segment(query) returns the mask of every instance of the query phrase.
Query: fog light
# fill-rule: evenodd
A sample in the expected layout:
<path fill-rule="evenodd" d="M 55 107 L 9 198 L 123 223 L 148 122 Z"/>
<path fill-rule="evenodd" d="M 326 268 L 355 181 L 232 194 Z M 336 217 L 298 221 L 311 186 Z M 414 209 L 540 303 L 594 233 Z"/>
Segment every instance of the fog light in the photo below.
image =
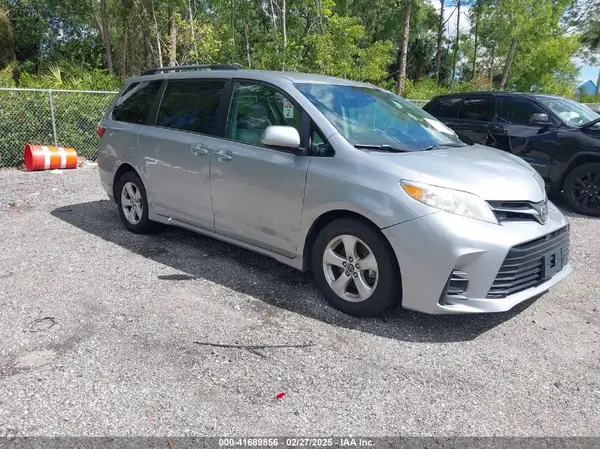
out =
<path fill-rule="evenodd" d="M 447 290 L 447 295 L 459 295 L 463 293 L 467 290 L 468 286 L 468 273 L 462 271 L 454 270 L 451 275 Z"/>
<path fill-rule="evenodd" d="M 449 298 L 458 296 L 462 294 L 467 290 L 468 286 L 468 273 L 461 271 L 457 270 L 453 270 L 447 281 L 444 289 L 439 299 L 439 305 L 446 305 L 450 304 L 448 301 Z"/>

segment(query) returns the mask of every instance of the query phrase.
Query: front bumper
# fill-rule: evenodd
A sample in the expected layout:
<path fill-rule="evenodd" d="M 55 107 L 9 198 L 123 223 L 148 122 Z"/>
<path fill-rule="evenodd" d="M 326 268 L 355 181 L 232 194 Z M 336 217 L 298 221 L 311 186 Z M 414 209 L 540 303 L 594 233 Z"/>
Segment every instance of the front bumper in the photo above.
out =
<path fill-rule="evenodd" d="M 510 292 L 502 297 L 491 293 L 492 287 L 511 249 L 518 245 L 535 240 L 565 228 L 568 234 L 568 221 L 555 205 L 549 202 L 549 219 L 544 225 L 531 221 L 503 222 L 500 226 L 443 212 L 439 212 L 414 220 L 387 228 L 383 230 L 394 250 L 401 270 L 403 293 L 402 304 L 403 308 L 434 314 L 501 312 L 509 310 L 519 303 L 540 295 L 567 276 L 573 270 L 568 262 L 551 278 L 537 282 L 520 291 Z M 465 291 L 458 294 L 448 294 L 449 281 L 454 271 L 469 281 Z M 568 249 L 563 254 L 568 255 Z"/>

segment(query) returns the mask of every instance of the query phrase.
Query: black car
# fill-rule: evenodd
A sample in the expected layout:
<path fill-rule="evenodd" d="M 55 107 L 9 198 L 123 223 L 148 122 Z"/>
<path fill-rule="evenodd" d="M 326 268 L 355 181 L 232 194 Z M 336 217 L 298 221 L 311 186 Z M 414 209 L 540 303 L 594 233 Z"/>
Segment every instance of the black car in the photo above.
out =
<path fill-rule="evenodd" d="M 433 98 L 422 108 L 454 130 L 465 143 L 486 145 L 510 152 L 522 158 L 535 168 L 545 180 L 548 193 L 561 193 L 574 211 L 587 215 L 600 216 L 600 115 L 579 102 L 556 96 L 523 93 L 483 92 L 441 95 Z"/>

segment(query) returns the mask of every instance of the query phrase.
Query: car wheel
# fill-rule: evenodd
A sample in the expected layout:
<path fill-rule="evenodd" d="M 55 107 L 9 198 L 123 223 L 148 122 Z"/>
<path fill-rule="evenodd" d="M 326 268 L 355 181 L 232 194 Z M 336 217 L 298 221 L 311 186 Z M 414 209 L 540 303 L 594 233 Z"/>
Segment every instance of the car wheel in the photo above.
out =
<path fill-rule="evenodd" d="M 577 212 L 585 215 L 600 216 L 600 163 L 586 163 L 577 167 L 571 171 L 565 180 L 563 188 L 565 197 L 571 208 Z"/>
<path fill-rule="evenodd" d="M 362 317 L 375 316 L 396 306 L 401 298 L 401 289 L 400 274 L 396 260 L 383 235 L 363 222 L 352 219 L 339 219 L 325 226 L 318 235 L 314 243 L 311 263 L 315 281 L 329 303 L 335 308 L 347 314 Z"/>
<path fill-rule="evenodd" d="M 143 234 L 154 232 L 160 229 L 160 225 L 148 219 L 148 205 L 146 191 L 142 181 L 136 173 L 132 172 L 126 172 L 118 181 L 116 201 L 117 203 L 120 217 L 127 229 L 134 233 Z"/>

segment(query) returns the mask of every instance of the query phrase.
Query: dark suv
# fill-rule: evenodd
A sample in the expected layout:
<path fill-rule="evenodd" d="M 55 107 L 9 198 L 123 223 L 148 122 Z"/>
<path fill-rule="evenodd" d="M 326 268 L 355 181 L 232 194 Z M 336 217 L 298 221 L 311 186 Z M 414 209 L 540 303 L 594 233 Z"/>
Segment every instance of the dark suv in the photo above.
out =
<path fill-rule="evenodd" d="M 422 108 L 454 130 L 465 143 L 472 144 L 476 143 L 501 149 L 519 156 L 537 170 L 544 179 L 549 193 L 561 193 L 575 212 L 600 217 L 600 115 L 579 102 L 556 96 L 521 93 L 484 92 L 441 95 L 434 98 Z"/>

